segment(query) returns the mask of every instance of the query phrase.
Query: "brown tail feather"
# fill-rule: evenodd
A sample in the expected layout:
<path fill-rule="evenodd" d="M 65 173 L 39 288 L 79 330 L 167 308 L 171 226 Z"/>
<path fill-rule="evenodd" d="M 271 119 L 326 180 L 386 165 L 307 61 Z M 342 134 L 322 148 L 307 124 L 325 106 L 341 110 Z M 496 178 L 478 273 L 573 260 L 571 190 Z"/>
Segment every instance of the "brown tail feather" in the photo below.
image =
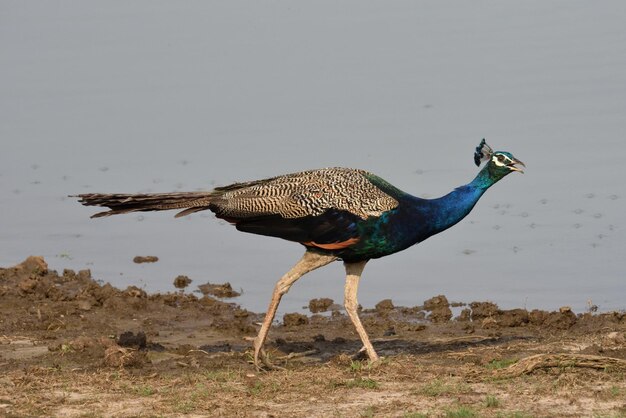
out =
<path fill-rule="evenodd" d="M 184 216 L 191 213 L 208 209 L 211 199 L 215 196 L 215 192 L 177 192 L 173 193 L 149 194 L 81 194 L 73 197 L 78 197 L 80 203 L 86 206 L 95 206 L 108 207 L 110 211 L 100 212 L 95 214 L 90 217 L 94 218 L 139 211 L 155 211 L 183 209 L 176 217 Z"/>

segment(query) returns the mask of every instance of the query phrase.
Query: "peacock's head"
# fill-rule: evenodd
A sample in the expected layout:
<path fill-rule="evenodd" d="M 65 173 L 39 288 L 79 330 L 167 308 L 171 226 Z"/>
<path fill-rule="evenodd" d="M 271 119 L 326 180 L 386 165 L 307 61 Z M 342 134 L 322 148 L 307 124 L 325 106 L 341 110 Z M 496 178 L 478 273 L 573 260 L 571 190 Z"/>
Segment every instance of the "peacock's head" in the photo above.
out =
<path fill-rule="evenodd" d="M 474 154 L 474 161 L 478 167 L 483 161 L 488 162 L 483 170 L 487 170 L 492 177 L 499 179 L 512 172 L 516 171 L 521 173 L 525 172 L 517 166 L 525 167 L 525 164 L 521 161 L 515 158 L 511 153 L 503 151 L 493 151 L 491 147 L 482 139 Z"/>

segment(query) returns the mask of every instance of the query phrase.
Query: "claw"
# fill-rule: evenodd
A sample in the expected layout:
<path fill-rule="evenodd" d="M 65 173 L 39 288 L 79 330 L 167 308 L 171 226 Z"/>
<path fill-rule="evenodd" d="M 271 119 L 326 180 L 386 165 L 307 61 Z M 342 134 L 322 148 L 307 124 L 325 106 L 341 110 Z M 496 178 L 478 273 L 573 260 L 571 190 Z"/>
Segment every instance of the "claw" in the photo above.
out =
<path fill-rule="evenodd" d="M 285 368 L 278 366 L 274 365 L 269 359 L 265 351 L 262 347 L 258 346 L 255 339 L 255 349 L 254 354 L 253 363 L 257 371 L 270 370 L 285 370 Z M 260 361 L 262 364 L 261 366 Z"/>

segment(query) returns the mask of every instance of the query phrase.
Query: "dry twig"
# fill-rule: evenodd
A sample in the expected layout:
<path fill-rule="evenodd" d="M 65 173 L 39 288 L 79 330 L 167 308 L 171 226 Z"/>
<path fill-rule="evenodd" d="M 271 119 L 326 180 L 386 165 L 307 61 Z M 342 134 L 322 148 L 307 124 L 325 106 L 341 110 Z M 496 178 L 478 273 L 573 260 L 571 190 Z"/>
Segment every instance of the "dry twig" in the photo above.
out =
<path fill-rule="evenodd" d="M 592 355 L 574 354 L 564 354 L 539 354 L 527 357 L 510 366 L 505 369 L 498 371 L 499 374 L 509 377 L 519 376 L 523 374 L 529 374 L 538 369 L 552 368 L 557 367 L 561 368 L 572 367 L 601 369 L 626 370 L 626 360 L 616 358 Z"/>

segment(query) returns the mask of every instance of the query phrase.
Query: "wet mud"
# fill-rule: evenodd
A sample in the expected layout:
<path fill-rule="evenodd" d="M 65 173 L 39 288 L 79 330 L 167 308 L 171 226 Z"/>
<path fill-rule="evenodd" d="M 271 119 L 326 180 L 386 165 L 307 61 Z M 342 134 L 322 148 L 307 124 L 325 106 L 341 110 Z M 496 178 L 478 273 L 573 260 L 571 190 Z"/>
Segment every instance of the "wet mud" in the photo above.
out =
<path fill-rule="evenodd" d="M 178 373 L 186 369 L 220 370 L 234 368 L 256 372 L 250 362 L 251 342 L 265 314 L 251 312 L 234 303 L 224 301 L 215 296 L 229 297 L 233 295 L 230 285 L 202 285 L 202 294 L 187 290 L 161 294 L 150 294 L 134 286 L 119 290 L 108 284 L 100 285 L 88 270 L 52 272 L 42 257 L 30 257 L 18 265 L 0 270 L 0 367 L 5 374 L 31 368 L 61 368 L 86 372 L 102 370 L 125 370 L 137 376 L 152 376 L 156 373 Z M 581 354 L 603 355 L 626 360 L 626 314 L 622 312 L 596 313 L 592 312 L 576 313 L 567 307 L 549 311 L 517 309 L 505 310 L 490 302 L 450 303 L 443 294 L 424 300 L 423 305 L 411 307 L 395 306 L 390 299 L 382 300 L 372 308 L 361 308 L 359 314 L 379 354 L 387 358 L 416 355 L 454 366 L 456 352 L 467 362 L 483 366 L 503 356 L 523 357 L 532 345 L 540 344 L 549 353 L 570 344 Z M 350 321 L 341 308 L 330 299 L 314 299 L 309 304 L 310 316 L 300 312 L 287 313 L 276 321 L 270 332 L 267 347 L 270 354 L 281 366 L 295 370 L 315 365 L 328 365 L 346 358 L 352 361 L 365 360 L 358 337 Z M 504 355 L 504 346 L 511 350 Z"/>
<path fill-rule="evenodd" d="M 230 297 L 235 293 L 229 285 L 201 285 L 202 296 L 180 292 L 149 294 L 133 285 L 123 290 L 107 285 L 100 285 L 92 278 L 89 270 L 74 271 L 66 268 L 61 274 L 50 270 L 42 257 L 31 257 L 11 268 L 0 269 L 0 294 L 2 319 L 0 331 L 3 335 L 28 335 L 49 357 L 59 350 L 70 350 L 64 360 L 76 359 L 84 367 L 98 367 L 109 364 L 117 366 L 122 363 L 140 367 L 149 362 L 147 357 L 131 356 L 121 361 L 125 349 L 132 348 L 138 351 L 179 353 L 191 350 L 236 352 L 242 355 L 251 347 L 245 340 L 254 337 L 263 318 L 263 313 L 254 313 L 213 296 Z M 464 307 L 455 318 L 452 314 L 451 305 L 443 294 L 425 300 L 422 306 L 396 307 L 390 299 L 381 300 L 373 309 L 360 309 L 360 316 L 377 350 L 386 356 L 446 350 L 458 345 L 487 344 L 515 339 L 549 338 L 556 333 L 576 336 L 625 325 L 626 315 L 622 312 L 576 314 L 566 307 L 551 311 L 517 309 L 503 310 L 492 302 L 455 303 Z M 310 301 L 309 308 L 314 314 L 308 315 L 298 312 L 285 314 L 272 329 L 267 345 L 284 355 L 309 351 L 308 361 L 324 362 L 339 354 L 357 355 L 361 346 L 349 319 L 332 299 L 315 299 Z M 17 350 L 3 366 L 16 365 L 24 360 Z M 187 287 L 191 282 L 181 275 L 173 284 L 180 289 Z M 23 356 L 33 358 L 31 349 Z M 4 346 L 0 353 L 4 355 L 9 347 Z"/>

